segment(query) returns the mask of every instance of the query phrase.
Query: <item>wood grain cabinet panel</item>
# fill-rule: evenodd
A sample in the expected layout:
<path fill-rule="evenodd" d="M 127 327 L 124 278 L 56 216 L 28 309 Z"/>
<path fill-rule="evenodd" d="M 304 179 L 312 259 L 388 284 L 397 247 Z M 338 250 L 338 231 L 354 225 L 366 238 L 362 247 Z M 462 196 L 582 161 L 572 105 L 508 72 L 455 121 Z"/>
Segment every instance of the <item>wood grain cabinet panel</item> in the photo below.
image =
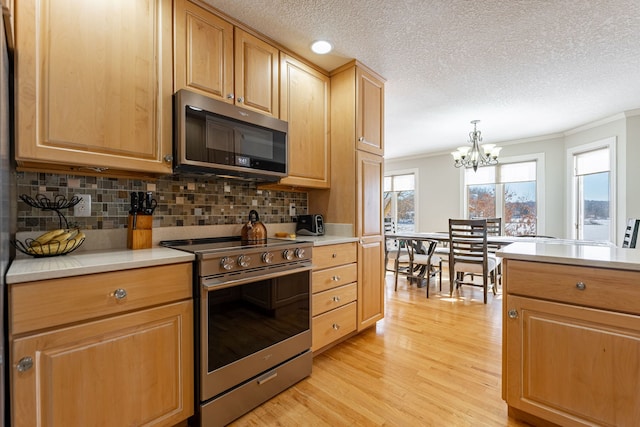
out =
<path fill-rule="evenodd" d="M 380 78 L 369 72 L 362 67 L 358 67 L 356 71 L 357 88 L 356 121 L 357 149 L 361 150 L 382 156 L 384 153 L 383 136 L 384 132 L 383 124 L 384 106 L 384 84 Z"/>
<path fill-rule="evenodd" d="M 314 271 L 349 263 L 356 262 L 357 258 L 357 249 L 355 241 L 348 243 L 330 245 L 318 246 L 313 248 L 313 257 Z"/>
<path fill-rule="evenodd" d="M 171 0 L 140 0 L 87 2 L 83 0 L 21 0 L 16 3 L 16 90 L 16 159 L 21 167 L 40 165 L 77 166 L 78 172 L 87 171 L 81 167 L 101 168 L 156 174 L 172 173 L 170 157 L 172 150 L 172 56 L 171 27 L 172 17 Z"/>
<path fill-rule="evenodd" d="M 174 4 L 174 13 L 175 17 L 174 32 L 175 47 L 174 56 L 174 91 L 186 88 L 228 103 L 234 103 L 234 64 L 233 25 L 203 8 L 198 6 L 187 0 L 176 0 Z"/>
<path fill-rule="evenodd" d="M 312 350 L 327 348 L 332 344 L 338 342 L 343 338 L 356 330 L 356 303 L 353 302 L 347 305 L 314 317 L 312 321 L 312 329 L 313 333 L 312 342 Z"/>
<path fill-rule="evenodd" d="M 328 76 L 286 54 L 281 54 L 280 118 L 289 123 L 288 135 L 289 147 L 289 175 L 281 180 L 279 184 L 297 187 L 316 188 L 328 188 L 330 184 L 330 117 L 329 112 L 330 80 Z"/>
<path fill-rule="evenodd" d="M 384 79 L 357 61 L 353 61 L 331 72 L 331 185 L 329 190 L 309 190 L 308 205 L 309 211 L 323 214 L 326 222 L 348 224 L 353 224 L 355 235 L 359 240 L 357 246 L 358 268 L 358 331 L 368 328 L 384 317 L 384 271 L 382 190 L 383 186 L 383 165 Z"/>
<path fill-rule="evenodd" d="M 357 305 L 355 301 L 358 295 L 357 278 L 357 255 L 355 242 L 314 247 L 313 251 L 312 296 L 312 351 L 316 352 L 323 351 L 340 341 L 344 337 L 356 331 Z"/>
<path fill-rule="evenodd" d="M 12 425 L 17 427 L 46 426 L 173 426 L 193 415 L 194 407 L 192 263 L 168 265 L 16 284 L 9 286 L 9 324 L 10 386 Z"/>
<path fill-rule="evenodd" d="M 212 11 L 186 0 L 176 0 L 174 11 L 175 18 L 174 35 L 175 42 L 174 61 L 175 71 L 173 89 L 177 91 L 184 88 L 267 115 L 279 118 L 280 70 L 280 52 L 278 48 L 240 28 L 235 26 Z"/>
<path fill-rule="evenodd" d="M 538 426 L 549 422 L 565 426 L 635 426 L 640 418 L 640 318 L 637 303 L 640 299 L 639 272 L 540 262 L 503 259 L 504 281 L 503 332 L 503 397 L 509 406 L 509 414 Z"/>

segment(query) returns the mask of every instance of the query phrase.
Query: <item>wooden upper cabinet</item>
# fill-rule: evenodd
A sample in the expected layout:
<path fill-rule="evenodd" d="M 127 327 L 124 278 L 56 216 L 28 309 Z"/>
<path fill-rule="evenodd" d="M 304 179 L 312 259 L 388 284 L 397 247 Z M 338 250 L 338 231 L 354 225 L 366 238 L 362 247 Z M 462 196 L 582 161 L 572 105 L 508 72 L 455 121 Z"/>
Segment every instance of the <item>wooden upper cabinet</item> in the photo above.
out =
<path fill-rule="evenodd" d="M 174 28 L 175 50 L 174 88 L 176 91 L 183 88 L 187 88 L 199 93 L 219 99 L 229 103 L 234 103 L 233 25 L 210 12 L 186 0 L 176 0 L 174 5 L 175 9 L 175 24 Z"/>
<path fill-rule="evenodd" d="M 384 110 L 384 83 L 380 78 L 360 67 L 356 69 L 357 90 L 356 113 L 356 127 L 357 149 L 367 151 L 379 155 L 384 155 L 384 150 L 383 137 L 384 133 L 383 122 Z"/>
<path fill-rule="evenodd" d="M 279 117 L 279 49 L 234 25 L 210 11 L 187 0 L 176 0 L 174 13 L 175 17 L 174 34 L 175 41 L 174 62 L 175 67 L 174 86 L 175 91 L 185 88 L 270 116 Z"/>
<path fill-rule="evenodd" d="M 330 81 L 329 77 L 299 61 L 282 53 L 281 62 L 281 76 L 280 113 L 281 119 L 289 123 L 288 135 L 289 149 L 289 176 L 281 180 L 279 184 L 312 188 L 328 188 L 330 184 L 330 142 L 329 109 Z"/>
<path fill-rule="evenodd" d="M 235 92 L 236 104 L 244 107 L 270 116 L 279 117 L 279 50 L 260 39 L 236 27 L 235 32 Z"/>
<path fill-rule="evenodd" d="M 131 0 L 88 2 L 84 0 L 20 0 L 16 5 L 16 156 L 19 166 L 48 164 L 70 166 L 83 166 L 149 173 L 171 173 L 172 164 L 164 158 L 172 153 L 172 81 L 171 0 Z"/>

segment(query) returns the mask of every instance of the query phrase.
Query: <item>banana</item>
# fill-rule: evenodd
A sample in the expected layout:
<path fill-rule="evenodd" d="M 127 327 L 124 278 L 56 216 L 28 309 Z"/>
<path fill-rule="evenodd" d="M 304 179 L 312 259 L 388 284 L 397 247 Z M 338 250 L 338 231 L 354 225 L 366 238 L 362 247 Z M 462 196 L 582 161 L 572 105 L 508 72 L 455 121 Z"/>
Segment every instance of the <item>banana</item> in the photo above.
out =
<path fill-rule="evenodd" d="M 63 243 L 71 239 L 78 233 L 78 229 L 75 229 L 68 232 L 65 232 L 61 234 L 54 237 L 47 242 L 45 243 L 54 243 L 56 242 Z"/>
<path fill-rule="evenodd" d="M 42 245 L 48 243 L 51 239 L 64 233 L 65 233 L 65 229 L 57 229 L 45 233 L 41 235 L 32 241 L 30 245 L 32 247 Z"/>

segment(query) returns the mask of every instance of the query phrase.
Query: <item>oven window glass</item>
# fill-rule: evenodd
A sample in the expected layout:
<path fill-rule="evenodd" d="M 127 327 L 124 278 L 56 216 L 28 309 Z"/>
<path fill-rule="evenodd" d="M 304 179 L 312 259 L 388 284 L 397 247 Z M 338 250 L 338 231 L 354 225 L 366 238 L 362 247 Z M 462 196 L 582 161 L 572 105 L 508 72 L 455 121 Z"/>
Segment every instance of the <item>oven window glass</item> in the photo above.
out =
<path fill-rule="evenodd" d="M 306 331 L 310 329 L 310 272 L 305 271 L 267 280 L 260 280 L 243 285 L 207 292 L 208 318 L 208 371 L 210 372 Z"/>

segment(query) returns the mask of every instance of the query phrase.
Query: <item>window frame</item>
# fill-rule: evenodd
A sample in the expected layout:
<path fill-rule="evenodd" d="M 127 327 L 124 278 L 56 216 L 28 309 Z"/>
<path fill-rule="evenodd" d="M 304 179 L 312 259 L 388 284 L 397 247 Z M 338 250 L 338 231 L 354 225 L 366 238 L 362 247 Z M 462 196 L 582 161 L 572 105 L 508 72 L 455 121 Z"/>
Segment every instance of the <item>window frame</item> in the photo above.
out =
<path fill-rule="evenodd" d="M 525 155 L 505 157 L 500 157 L 498 165 L 492 165 L 499 168 L 501 164 L 522 163 L 536 161 L 536 209 L 537 213 L 536 224 L 536 233 L 540 235 L 544 235 L 546 231 L 546 222 L 545 201 L 544 197 L 545 193 L 545 153 L 534 153 Z M 460 214 L 462 218 L 467 218 L 468 214 L 468 203 L 467 186 L 465 172 L 465 168 L 460 168 L 461 196 L 460 202 L 461 210 Z M 496 191 L 496 216 L 503 217 L 504 207 L 504 196 L 503 191 L 499 192 Z"/>
<path fill-rule="evenodd" d="M 574 160 L 574 156 L 579 154 L 604 148 L 609 148 L 609 168 L 610 180 L 609 184 L 610 204 L 610 228 L 609 232 L 610 236 L 610 242 L 617 243 L 617 216 L 618 212 L 617 183 L 617 136 L 612 136 L 589 143 L 578 145 L 567 149 L 566 163 L 567 179 L 566 177 L 567 188 L 566 193 L 569 197 L 569 206 L 567 207 L 566 230 L 566 236 L 570 239 L 577 239 L 576 223 L 578 207 L 577 188 Z"/>
<path fill-rule="evenodd" d="M 403 169 L 384 172 L 384 178 L 396 176 L 407 175 L 414 174 L 414 229 L 415 231 L 419 230 L 419 217 L 420 219 L 419 210 L 419 169 L 415 168 L 409 169 Z M 383 185 L 383 192 L 382 196 L 384 200 L 384 182 Z M 396 213 L 395 213 L 397 218 L 397 211 Z M 383 214 L 384 217 L 384 211 Z"/>

